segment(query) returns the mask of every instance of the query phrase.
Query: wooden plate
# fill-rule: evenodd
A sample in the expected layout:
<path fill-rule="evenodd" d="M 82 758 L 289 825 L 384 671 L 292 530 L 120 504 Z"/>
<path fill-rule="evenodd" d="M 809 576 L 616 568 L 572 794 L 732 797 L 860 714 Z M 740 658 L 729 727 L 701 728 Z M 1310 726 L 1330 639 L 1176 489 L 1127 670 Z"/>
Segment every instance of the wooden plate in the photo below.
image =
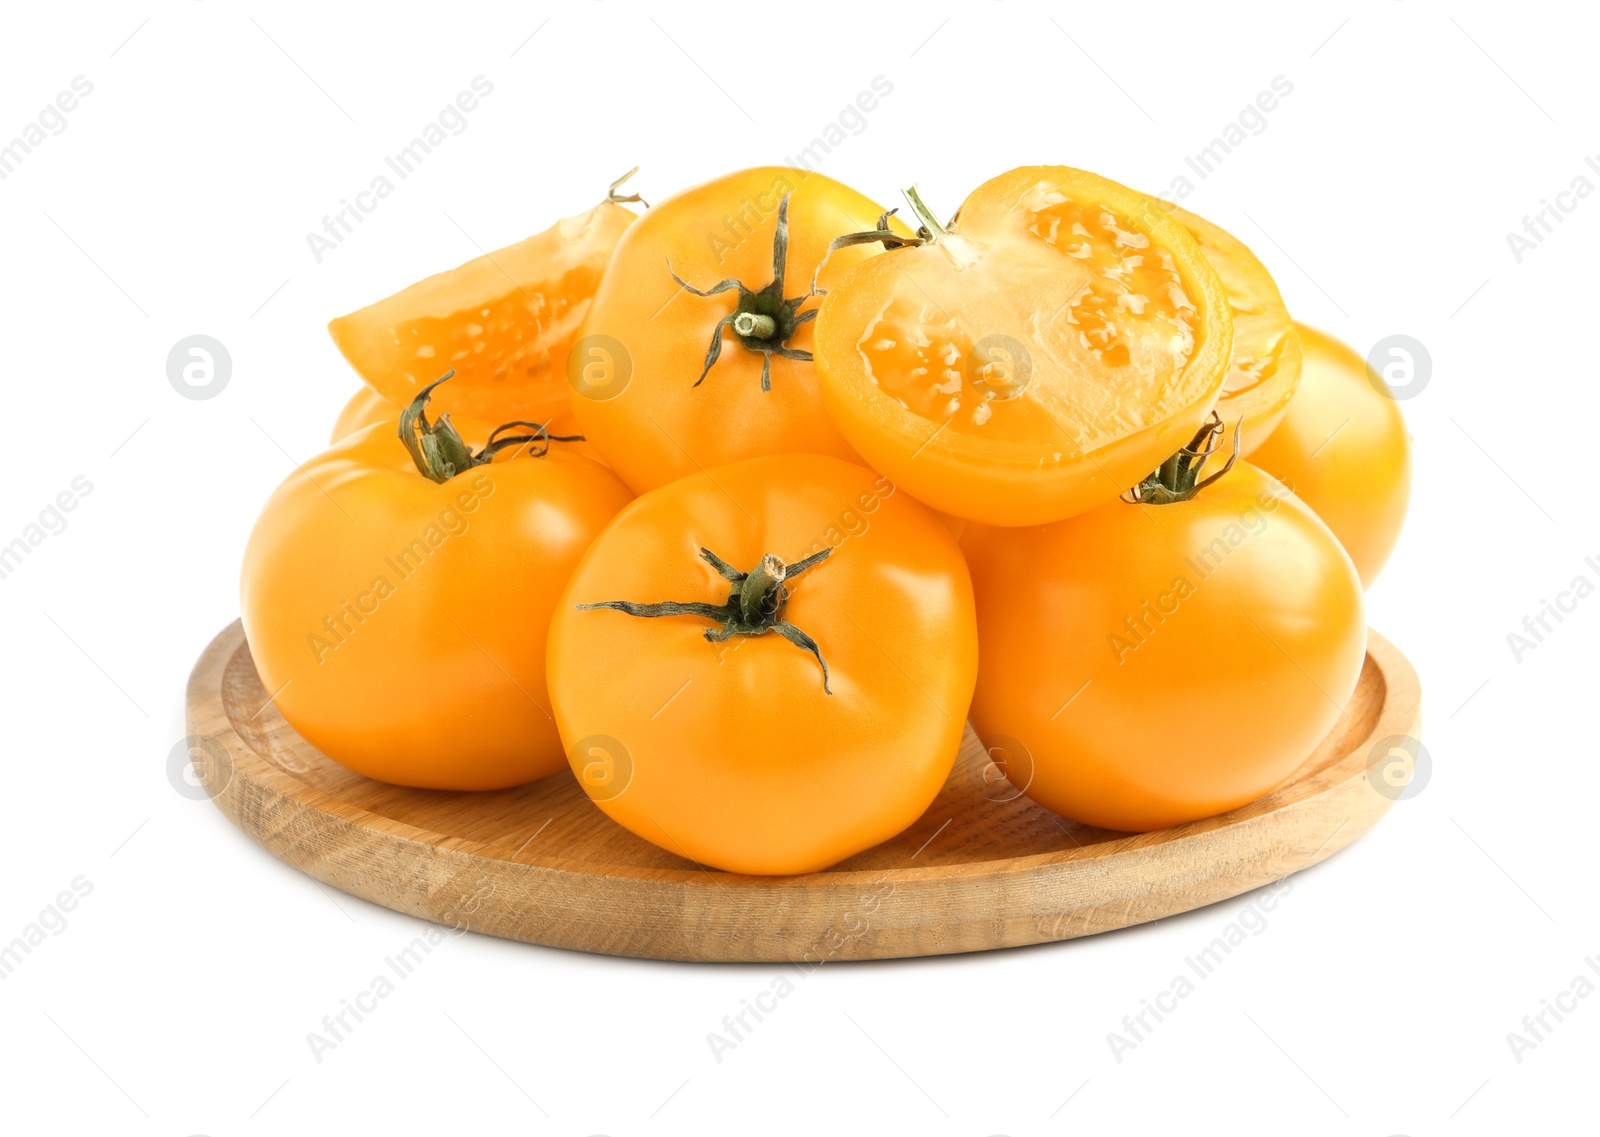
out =
<path fill-rule="evenodd" d="M 637 838 L 605 817 L 565 773 L 507 791 L 476 793 L 413 790 L 380 783 L 345 770 L 303 741 L 271 704 L 237 621 L 212 641 L 192 672 L 187 699 L 191 752 L 208 793 L 227 816 L 274 855 L 329 885 L 387 907 L 443 924 L 533 943 L 618 955 L 696 961 L 821 961 L 935 955 L 1063 940 L 1154 920 L 1229 898 L 1319 862 L 1367 831 L 1392 803 L 1368 778 L 1369 755 L 1381 739 L 1420 734 L 1420 690 L 1415 672 L 1401 653 L 1374 632 L 1359 684 L 1338 727 L 1282 787 L 1254 803 L 1220 816 L 1151 834 L 1129 835 L 1085 828 L 1053 816 L 993 777 L 985 751 L 969 729 L 952 777 L 923 817 L 906 832 L 825 872 L 785 878 L 746 877 L 706 870 Z"/>

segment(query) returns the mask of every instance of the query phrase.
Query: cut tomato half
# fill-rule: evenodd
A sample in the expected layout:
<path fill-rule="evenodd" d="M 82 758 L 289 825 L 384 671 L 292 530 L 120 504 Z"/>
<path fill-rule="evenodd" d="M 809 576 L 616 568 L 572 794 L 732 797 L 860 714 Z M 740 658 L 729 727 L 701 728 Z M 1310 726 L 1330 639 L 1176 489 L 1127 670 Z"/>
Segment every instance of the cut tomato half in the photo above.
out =
<path fill-rule="evenodd" d="M 972 192 L 949 227 L 918 209 L 928 240 L 862 261 L 829 290 L 816 323 L 815 352 L 825 404 L 845 437 L 870 463 L 920 500 L 946 513 L 999 525 L 1036 525 L 1075 515 L 1122 493 L 1188 442 L 1215 403 L 1228 371 L 1233 326 L 1223 285 L 1193 237 L 1152 199 L 1108 179 L 1067 167 L 1025 167 L 991 180 Z"/>

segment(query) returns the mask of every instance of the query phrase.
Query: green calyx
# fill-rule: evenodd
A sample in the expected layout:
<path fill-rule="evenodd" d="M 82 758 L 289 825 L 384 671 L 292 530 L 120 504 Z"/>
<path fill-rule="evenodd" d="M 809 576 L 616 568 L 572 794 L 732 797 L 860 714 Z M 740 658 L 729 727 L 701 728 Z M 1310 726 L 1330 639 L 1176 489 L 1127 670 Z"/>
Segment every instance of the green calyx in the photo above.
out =
<path fill-rule="evenodd" d="M 707 297 L 737 289 L 738 297 L 734 310 L 719 321 L 713 331 L 701 374 L 693 386 L 699 387 L 721 355 L 724 329 L 728 328 L 745 349 L 763 355 L 761 390 L 771 391 L 770 373 L 772 355 L 803 361 L 812 360 L 812 352 L 788 347 L 788 342 L 798 328 L 816 317 L 818 309 L 800 310 L 803 304 L 817 294 L 814 287 L 805 294 L 787 299 L 784 294 L 789 234 L 788 220 L 789 194 L 785 194 L 780 203 L 773 247 L 773 279 L 758 291 L 752 291 L 736 278 L 728 278 L 705 290 L 697 289 L 679 277 L 668 262 L 669 273 L 678 285 L 696 296 Z"/>
<path fill-rule="evenodd" d="M 492 432 L 483 448 L 474 452 L 452 425 L 448 412 L 434 422 L 427 417 L 426 408 L 435 388 L 454 376 L 454 369 L 423 389 L 400 414 L 398 434 L 420 472 L 434 482 L 442 483 L 464 471 L 489 463 L 501 450 L 525 445 L 532 457 L 544 457 L 552 442 L 584 441 L 583 435 L 563 436 L 550 435 L 544 424 L 515 420 L 499 426 Z M 508 434 L 504 432 L 520 429 L 526 433 Z"/>
<path fill-rule="evenodd" d="M 1223 467 L 1207 476 L 1201 477 L 1205 464 L 1216 452 L 1219 436 L 1226 430 L 1219 415 L 1213 411 L 1193 439 L 1141 482 L 1122 496 L 1122 500 L 1135 504 L 1161 505 L 1187 501 L 1230 471 L 1238 459 L 1242 422 L 1235 428 L 1231 453 Z"/>
<path fill-rule="evenodd" d="M 764 555 L 755 569 L 748 573 L 741 572 L 704 547 L 699 555 L 732 585 L 724 604 L 670 601 L 643 603 L 621 600 L 579 604 L 578 610 L 610 609 L 645 618 L 691 615 L 711 620 L 716 626 L 702 630 L 705 640 L 718 643 L 736 636 L 758 636 L 773 632 L 814 656 L 822 670 L 824 693 L 831 695 L 827 666 L 814 639 L 782 618 L 788 594 L 786 583 L 827 558 L 833 552 L 830 547 L 789 565 L 771 553 Z"/>

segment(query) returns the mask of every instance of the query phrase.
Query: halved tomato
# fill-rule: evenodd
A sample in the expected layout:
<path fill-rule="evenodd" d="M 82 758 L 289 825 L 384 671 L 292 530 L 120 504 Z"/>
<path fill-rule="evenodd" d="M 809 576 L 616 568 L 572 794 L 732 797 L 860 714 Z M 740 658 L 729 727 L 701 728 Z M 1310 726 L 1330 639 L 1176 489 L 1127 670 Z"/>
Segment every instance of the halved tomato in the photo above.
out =
<path fill-rule="evenodd" d="M 1066 167 L 1022 167 L 983 184 L 962 205 L 957 223 L 942 227 L 910 193 L 927 239 L 863 261 L 831 288 L 816 322 L 815 352 L 825 405 L 847 440 L 872 464 L 912 495 L 946 513 L 999 525 L 1035 525 L 1065 518 L 1117 497 L 1184 444 L 1206 418 L 1227 376 L 1233 328 L 1223 285 L 1191 234 L 1144 195 L 1097 175 Z"/>
<path fill-rule="evenodd" d="M 1234 332 L 1230 370 L 1215 408 L 1228 433 L 1218 444 L 1224 453 L 1232 450 L 1232 431 L 1239 429 L 1239 455 L 1248 457 L 1280 422 L 1293 396 L 1301 373 L 1302 351 L 1299 336 L 1270 272 L 1245 244 L 1220 227 L 1179 207 L 1172 214 L 1195 239 L 1222 281 L 1233 320 Z"/>
<path fill-rule="evenodd" d="M 609 197 L 597 206 L 514 245 L 481 256 L 453 270 L 428 277 L 383 300 L 331 322 L 328 328 L 337 346 L 362 379 L 397 407 L 408 405 L 418 392 L 452 369 L 456 378 L 435 399 L 436 411 L 496 424 L 516 419 L 544 422 L 568 409 L 567 356 L 617 242 L 636 216 L 620 203 L 639 199 L 618 196 L 615 184 Z"/>

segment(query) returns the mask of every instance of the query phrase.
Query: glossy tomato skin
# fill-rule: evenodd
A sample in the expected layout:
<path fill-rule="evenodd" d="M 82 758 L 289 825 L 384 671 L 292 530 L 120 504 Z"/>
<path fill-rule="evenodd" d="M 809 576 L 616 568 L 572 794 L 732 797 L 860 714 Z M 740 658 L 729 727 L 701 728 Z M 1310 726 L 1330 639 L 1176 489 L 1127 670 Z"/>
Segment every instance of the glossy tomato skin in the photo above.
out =
<path fill-rule="evenodd" d="M 1243 462 L 1189 502 L 1136 506 L 1117 501 L 1064 522 L 1026 530 L 970 526 L 962 542 L 974 576 L 982 664 L 971 713 L 974 727 L 1013 782 L 1044 807 L 1089 825 L 1126 832 L 1155 830 L 1223 812 L 1260 797 L 1289 776 L 1333 728 L 1356 685 L 1364 661 L 1366 636 L 1361 587 L 1353 565 L 1321 520 L 1271 477 Z"/>
<path fill-rule="evenodd" d="M 329 444 L 336 444 L 360 430 L 377 423 L 394 421 L 398 430 L 399 407 L 364 383 L 349 399 L 341 410 L 330 433 Z M 458 430 L 468 430 L 457 415 L 454 420 Z M 471 439 L 470 431 L 463 436 Z"/>
<path fill-rule="evenodd" d="M 591 365 L 623 369 L 626 379 L 610 377 L 602 390 L 577 382 L 574 408 L 584 433 L 628 485 L 640 493 L 699 470 L 768 454 L 810 451 L 859 461 L 822 408 L 812 362 L 772 356 L 769 390 L 761 390 L 762 356 L 716 325 L 735 310 L 737 290 L 699 298 L 674 280 L 673 274 L 701 291 L 733 278 L 757 292 L 773 280 L 774 238 L 780 204 L 789 195 L 785 298 L 805 295 L 832 239 L 848 232 L 873 229 L 882 209 L 868 198 L 822 174 L 783 167 L 761 167 L 727 175 L 656 204 L 623 237 L 583 325 L 573 363 L 575 376 Z M 879 246 L 862 245 L 834 252 L 817 281 L 823 290 L 853 265 L 875 254 Z M 800 324 L 787 346 L 802 352 L 812 349 L 812 325 Z M 714 334 L 723 337 L 720 357 L 697 387 Z M 814 309 L 820 296 L 803 305 Z"/>
<path fill-rule="evenodd" d="M 544 670 L 546 632 L 554 603 L 589 541 L 631 497 L 600 464 L 572 455 L 508 456 L 437 485 L 417 472 L 402 443 L 385 424 L 360 430 L 292 473 L 266 503 L 247 544 L 241 582 L 241 614 L 255 665 L 277 708 L 303 737 L 338 762 L 369 777 L 405 785 L 454 790 L 499 789 L 545 776 L 564 767 L 564 754 L 551 716 Z"/>
<path fill-rule="evenodd" d="M 347 402 L 340 413 L 331 432 L 330 444 L 337 443 L 364 428 L 380 423 L 386 424 L 397 437 L 401 408 L 364 384 Z M 475 449 L 482 447 L 499 423 L 490 423 L 467 415 L 453 414 L 450 421 L 467 443 Z M 544 421 L 549 434 L 572 437 L 582 434 L 568 404 L 558 404 L 549 418 Z M 601 461 L 597 451 L 585 441 L 552 443 L 552 449 L 583 455 L 596 461 Z M 518 428 L 514 433 L 525 433 L 525 428 Z M 446 390 L 447 384 L 437 390 Z"/>
<path fill-rule="evenodd" d="M 454 369 L 454 381 L 436 390 L 430 412 L 498 424 L 515 419 L 543 422 L 567 410 L 566 364 L 572 343 L 621 235 L 635 221 L 635 214 L 618 203 L 606 201 L 522 241 L 427 278 L 329 324 L 330 334 L 350 365 L 367 384 L 397 406 L 407 404 L 424 387 Z"/>
<path fill-rule="evenodd" d="M 1027 527 L 1065 518 L 1115 498 L 1187 442 L 1211 410 L 1229 370 L 1232 323 L 1222 283 L 1192 236 L 1149 197 L 1091 173 L 1066 167 L 1022 167 L 990 180 L 969 194 L 952 229 L 933 244 L 891 250 L 858 265 L 829 289 L 816 322 L 815 349 L 825 405 L 845 437 L 867 461 L 920 501 L 950 515 L 989 524 Z"/>
<path fill-rule="evenodd" d="M 1353 559 L 1365 587 L 1371 587 L 1395 547 L 1408 510 L 1412 476 L 1410 439 L 1397 401 L 1379 392 L 1382 383 L 1356 351 L 1326 333 L 1301 325 L 1298 329 L 1304 352 L 1301 383 L 1281 422 L 1251 459 L 1292 488 L 1333 531 Z"/>
<path fill-rule="evenodd" d="M 947 779 L 960 743 L 976 672 L 976 640 L 970 579 L 958 546 L 941 520 L 868 469 L 823 455 L 791 455 L 757 459 L 696 474 L 645 494 L 621 512 L 585 555 L 551 623 L 548 669 L 556 717 L 579 779 L 606 814 L 638 835 L 695 862 L 743 874 L 786 874 L 819 870 L 892 837 L 918 818 Z M 829 695 L 815 657 L 773 633 L 712 644 L 702 636 L 709 621 L 692 615 L 644 619 L 613 610 L 577 610 L 576 604 L 611 600 L 724 602 L 730 585 L 699 556 L 704 547 L 746 572 L 769 551 L 791 563 L 829 546 L 834 552 L 795 580 L 783 616 L 815 640 L 829 668 Z M 585 773 L 592 755 L 626 754 L 609 768 L 632 770 L 620 784 L 598 785 Z"/>

